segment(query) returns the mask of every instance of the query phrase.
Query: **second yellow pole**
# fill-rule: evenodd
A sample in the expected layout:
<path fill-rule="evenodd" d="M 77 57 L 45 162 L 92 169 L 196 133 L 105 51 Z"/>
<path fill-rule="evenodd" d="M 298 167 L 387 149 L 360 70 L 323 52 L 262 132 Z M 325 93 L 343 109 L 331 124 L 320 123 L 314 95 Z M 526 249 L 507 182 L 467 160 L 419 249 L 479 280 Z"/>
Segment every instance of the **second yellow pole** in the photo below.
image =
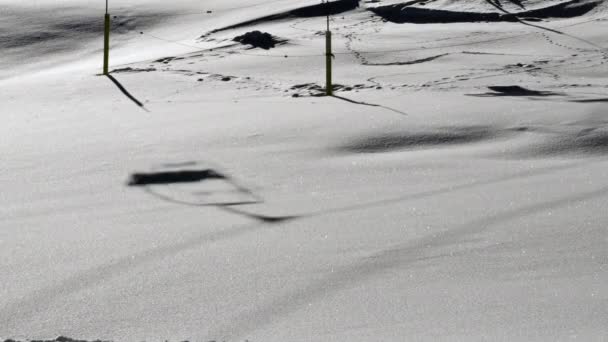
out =
<path fill-rule="evenodd" d="M 331 31 L 328 30 L 326 33 L 326 96 L 333 96 L 332 71 L 332 52 Z"/>
<path fill-rule="evenodd" d="M 105 15 L 104 30 L 104 57 L 103 74 L 108 76 L 109 72 L 109 64 L 110 32 L 110 14 L 106 13 Z"/>

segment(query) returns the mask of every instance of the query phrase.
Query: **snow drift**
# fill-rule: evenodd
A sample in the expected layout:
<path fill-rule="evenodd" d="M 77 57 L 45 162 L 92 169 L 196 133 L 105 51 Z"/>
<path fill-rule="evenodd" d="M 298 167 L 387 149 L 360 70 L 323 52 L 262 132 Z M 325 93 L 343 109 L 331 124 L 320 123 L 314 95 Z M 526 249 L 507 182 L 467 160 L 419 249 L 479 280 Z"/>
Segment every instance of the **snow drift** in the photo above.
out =
<path fill-rule="evenodd" d="M 370 11 L 388 21 L 396 23 L 414 23 L 419 24 L 442 23 L 483 22 L 516 21 L 520 19 L 528 19 L 569 18 L 581 16 L 595 9 L 603 1 L 599 0 L 574 0 L 531 10 L 523 10 L 515 12 L 509 12 L 505 10 L 497 5 L 496 12 L 470 12 L 446 10 L 435 8 L 426 8 L 411 6 L 404 4 L 395 4 L 370 8 Z"/>

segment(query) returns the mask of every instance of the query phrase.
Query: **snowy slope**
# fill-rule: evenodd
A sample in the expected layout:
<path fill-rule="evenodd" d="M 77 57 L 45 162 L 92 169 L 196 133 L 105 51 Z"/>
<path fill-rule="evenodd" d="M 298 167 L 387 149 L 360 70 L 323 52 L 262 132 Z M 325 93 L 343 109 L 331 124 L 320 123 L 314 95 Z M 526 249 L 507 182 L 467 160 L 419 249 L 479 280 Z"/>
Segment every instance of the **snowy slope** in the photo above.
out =
<path fill-rule="evenodd" d="M 100 4 L 79 0 L 21 2 L 1 0 L 0 39 L 4 69 L 0 71 L 0 150 L 3 156 L 0 165 L 0 337 L 24 340 L 59 336 L 120 341 L 488 341 L 603 341 L 608 339 L 608 219 L 607 136 L 607 13 L 603 4 L 583 16 L 526 23 L 510 22 L 414 25 L 385 22 L 367 10 L 372 4 L 332 17 L 336 82 L 343 86 L 335 98 L 312 96 L 324 82 L 324 17 L 292 17 L 208 34 L 215 29 L 319 3 L 315 1 L 128 1 L 112 4 L 110 11 L 120 25 L 113 28 L 112 76 L 142 107 L 138 106 L 101 72 Z M 211 170 L 223 176 L 194 183 L 132 187 L 126 185 L 133 173 L 185 170 Z M 235 44 L 231 38 L 258 28 L 288 41 L 268 51 Z M 443 1 L 427 5 L 454 11 L 457 2 Z M 471 9 L 483 9 L 485 1 L 466 1 Z"/>

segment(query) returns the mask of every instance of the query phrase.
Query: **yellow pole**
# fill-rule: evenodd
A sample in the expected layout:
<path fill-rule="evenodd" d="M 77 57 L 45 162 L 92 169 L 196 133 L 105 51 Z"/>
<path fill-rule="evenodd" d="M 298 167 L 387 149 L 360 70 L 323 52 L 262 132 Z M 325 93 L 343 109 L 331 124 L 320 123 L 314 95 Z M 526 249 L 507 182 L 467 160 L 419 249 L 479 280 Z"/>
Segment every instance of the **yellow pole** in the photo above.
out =
<path fill-rule="evenodd" d="M 333 96 L 332 71 L 332 47 L 330 25 L 330 15 L 329 0 L 325 0 L 325 7 L 327 11 L 326 22 L 327 26 L 326 31 L 326 96 Z"/>
<path fill-rule="evenodd" d="M 106 13 L 105 16 L 104 37 L 104 57 L 103 74 L 108 76 L 109 72 L 109 60 L 110 26 L 110 14 Z"/>
<path fill-rule="evenodd" d="M 333 96 L 332 73 L 332 52 L 331 31 L 327 31 L 326 34 L 326 92 L 327 96 Z"/>

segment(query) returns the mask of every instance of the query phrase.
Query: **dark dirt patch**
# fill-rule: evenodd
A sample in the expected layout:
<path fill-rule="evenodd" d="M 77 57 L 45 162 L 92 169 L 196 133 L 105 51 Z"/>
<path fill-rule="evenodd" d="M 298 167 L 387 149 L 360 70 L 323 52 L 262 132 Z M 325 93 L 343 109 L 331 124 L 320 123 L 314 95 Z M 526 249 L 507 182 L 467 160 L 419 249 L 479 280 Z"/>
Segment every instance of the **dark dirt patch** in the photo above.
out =
<path fill-rule="evenodd" d="M 255 30 L 236 37 L 232 40 L 242 44 L 251 46 L 254 48 L 260 48 L 268 50 L 282 44 L 286 43 L 286 40 L 277 38 L 269 33 Z"/>
<path fill-rule="evenodd" d="M 490 127 L 480 126 L 473 126 L 469 127 L 455 127 L 423 132 L 383 133 L 358 139 L 338 148 L 338 151 L 352 153 L 376 153 L 387 152 L 396 150 L 419 149 L 433 147 L 437 147 L 478 142 L 492 138 L 497 135 L 497 131 Z"/>
<path fill-rule="evenodd" d="M 239 79 L 237 78 L 239 77 L 229 75 L 215 74 L 211 74 L 213 75 L 209 75 L 209 77 L 210 79 L 224 82 L 228 82 Z"/>
<path fill-rule="evenodd" d="M 326 92 L 324 86 L 319 85 L 315 83 L 306 83 L 292 86 L 286 91 L 290 91 L 294 92 L 292 96 L 295 97 L 318 96 L 325 96 Z M 361 84 L 351 85 L 333 84 L 332 88 L 334 92 L 344 92 L 355 91 L 365 89 L 377 88 L 375 85 L 369 85 Z"/>
<path fill-rule="evenodd" d="M 168 57 L 160 58 L 160 59 L 153 61 L 156 63 L 168 64 L 173 61 L 176 61 L 186 59 L 183 57 L 176 57 L 170 56 Z"/>
<path fill-rule="evenodd" d="M 139 68 L 125 67 L 127 68 L 122 68 L 111 70 L 111 73 L 129 73 L 148 72 L 152 72 L 158 70 L 155 68 Z"/>
<path fill-rule="evenodd" d="M 53 340 L 32 340 L 28 342 L 88 342 L 90 342 L 85 340 L 81 340 L 69 338 L 69 337 L 60 336 Z M 8 339 L 3 342 L 19 342 L 21 341 L 11 340 L 13 339 Z M 91 342 L 107 342 L 108 341 L 98 340 L 93 340 L 95 341 L 89 341 Z"/>

